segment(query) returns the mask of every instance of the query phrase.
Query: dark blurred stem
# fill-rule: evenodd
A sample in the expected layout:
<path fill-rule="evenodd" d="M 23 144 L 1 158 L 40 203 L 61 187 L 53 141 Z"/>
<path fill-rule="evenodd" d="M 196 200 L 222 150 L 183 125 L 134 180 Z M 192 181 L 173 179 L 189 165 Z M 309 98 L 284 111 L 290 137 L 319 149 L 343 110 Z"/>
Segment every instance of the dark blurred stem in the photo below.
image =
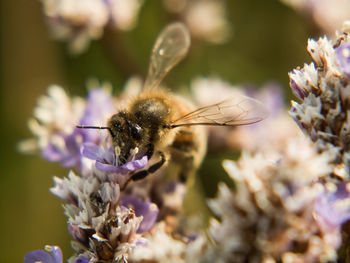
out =
<path fill-rule="evenodd" d="M 144 75 L 144 73 L 141 69 L 135 58 L 128 47 L 126 46 L 121 33 L 117 30 L 114 30 L 107 27 L 103 35 L 102 42 L 105 49 L 107 55 L 111 61 L 112 61 L 116 68 L 118 70 L 122 73 L 125 78 L 127 78 L 133 75 Z"/>

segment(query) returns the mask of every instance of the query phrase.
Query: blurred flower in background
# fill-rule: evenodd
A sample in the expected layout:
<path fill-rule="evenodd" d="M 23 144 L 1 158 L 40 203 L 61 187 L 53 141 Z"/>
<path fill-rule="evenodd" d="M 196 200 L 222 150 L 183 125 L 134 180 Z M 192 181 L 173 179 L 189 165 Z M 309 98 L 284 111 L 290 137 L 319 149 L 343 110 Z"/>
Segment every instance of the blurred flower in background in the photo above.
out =
<path fill-rule="evenodd" d="M 86 50 L 91 40 L 99 39 L 103 34 L 105 27 L 113 28 L 118 30 L 127 31 L 132 30 L 137 24 L 139 13 L 145 0 L 62 0 L 42 0 L 44 14 L 55 38 L 68 41 L 71 53 L 80 53 Z M 193 36 L 207 41 L 213 43 L 221 43 L 227 40 L 231 31 L 226 16 L 224 0 L 217 1 L 211 0 L 179 1 L 165 0 L 163 2 L 165 10 L 176 14 L 178 18 L 187 24 Z"/>
<path fill-rule="evenodd" d="M 226 7 L 225 0 L 163 0 L 164 7 L 170 12 L 178 15 L 188 26 L 193 36 L 207 41 L 213 43 L 224 43 L 232 33 L 232 29 L 227 20 Z"/>
<path fill-rule="evenodd" d="M 321 31 L 325 33 L 331 37 L 333 37 L 335 31 L 340 29 L 344 21 L 350 19 L 350 1 L 346 0 L 331 0 L 333 1 L 325 0 L 280 0 L 284 3 L 292 7 L 305 16 L 305 18 L 310 19 L 319 27 Z"/>
<path fill-rule="evenodd" d="M 43 10 L 54 36 L 58 39 L 67 40 L 70 46 L 70 50 L 74 53 L 79 53 L 85 50 L 91 40 L 100 38 L 103 33 L 105 27 L 107 26 L 121 30 L 130 30 L 136 25 L 139 12 L 144 0 L 62 0 L 41 0 L 43 6 Z"/>

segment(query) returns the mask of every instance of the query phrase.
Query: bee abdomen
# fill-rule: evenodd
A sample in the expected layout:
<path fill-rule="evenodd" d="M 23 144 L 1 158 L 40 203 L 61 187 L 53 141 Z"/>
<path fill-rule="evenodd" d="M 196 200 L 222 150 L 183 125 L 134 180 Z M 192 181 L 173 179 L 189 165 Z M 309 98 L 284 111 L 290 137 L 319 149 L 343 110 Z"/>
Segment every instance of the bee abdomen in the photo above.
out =
<path fill-rule="evenodd" d="M 188 152 L 196 151 L 197 150 L 197 146 L 195 143 L 194 137 L 193 133 L 188 131 L 180 130 L 177 134 L 175 139 L 171 146 L 171 147 L 176 149 L 185 153 Z"/>

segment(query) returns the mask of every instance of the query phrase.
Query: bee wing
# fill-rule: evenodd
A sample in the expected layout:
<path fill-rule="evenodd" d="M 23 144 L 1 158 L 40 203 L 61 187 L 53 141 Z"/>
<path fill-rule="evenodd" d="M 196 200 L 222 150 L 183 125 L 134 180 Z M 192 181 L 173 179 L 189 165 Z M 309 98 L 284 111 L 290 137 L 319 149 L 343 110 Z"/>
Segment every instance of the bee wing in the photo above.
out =
<path fill-rule="evenodd" d="M 170 127 L 174 128 L 179 126 L 200 125 L 225 126 L 234 126 L 252 124 L 263 120 L 269 115 L 268 111 L 264 105 L 260 102 L 254 99 L 248 97 L 242 96 L 234 97 L 212 105 L 205 107 L 200 108 L 170 123 Z"/>
<path fill-rule="evenodd" d="M 161 32 L 156 41 L 153 48 L 151 56 L 148 74 L 144 85 L 144 89 L 152 88 L 158 86 L 161 81 L 164 77 L 187 53 L 189 49 L 190 45 L 190 34 L 186 26 L 183 23 L 177 22 L 168 26 Z"/>

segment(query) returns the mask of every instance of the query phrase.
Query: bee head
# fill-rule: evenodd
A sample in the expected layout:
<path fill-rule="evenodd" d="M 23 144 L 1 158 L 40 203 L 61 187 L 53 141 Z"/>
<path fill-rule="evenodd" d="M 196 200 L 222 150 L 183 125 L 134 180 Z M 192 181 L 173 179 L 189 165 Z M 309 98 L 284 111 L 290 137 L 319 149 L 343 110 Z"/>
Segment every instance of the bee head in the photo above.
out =
<path fill-rule="evenodd" d="M 126 112 L 119 112 L 111 117 L 108 123 L 109 130 L 111 135 L 114 147 L 117 155 L 118 163 L 122 164 L 126 163 L 132 152 L 135 152 L 135 148 L 139 148 L 141 146 L 141 142 L 143 137 L 143 129 L 134 121 L 130 117 Z"/>

